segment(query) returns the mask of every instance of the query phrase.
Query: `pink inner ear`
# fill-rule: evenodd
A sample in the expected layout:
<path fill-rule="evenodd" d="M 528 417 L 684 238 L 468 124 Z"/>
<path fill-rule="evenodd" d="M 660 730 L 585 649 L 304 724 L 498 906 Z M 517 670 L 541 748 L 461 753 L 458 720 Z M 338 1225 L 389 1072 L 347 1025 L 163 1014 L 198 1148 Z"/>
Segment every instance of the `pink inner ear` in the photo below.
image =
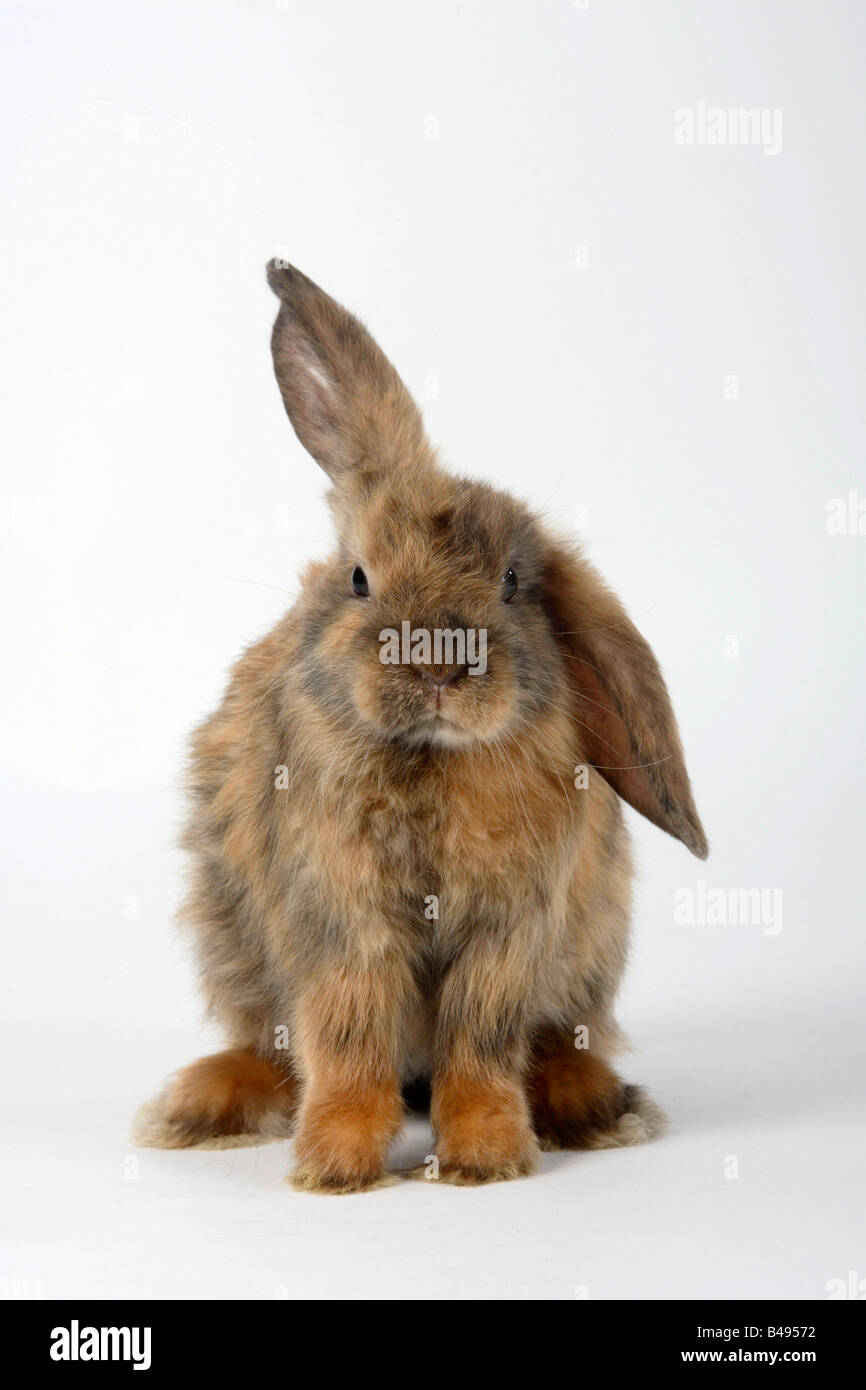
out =
<path fill-rule="evenodd" d="M 314 399 L 318 397 L 321 401 L 323 415 L 327 417 L 332 415 L 337 402 L 335 386 L 319 359 L 304 346 L 298 352 L 298 371 L 306 377 L 310 396 Z"/>

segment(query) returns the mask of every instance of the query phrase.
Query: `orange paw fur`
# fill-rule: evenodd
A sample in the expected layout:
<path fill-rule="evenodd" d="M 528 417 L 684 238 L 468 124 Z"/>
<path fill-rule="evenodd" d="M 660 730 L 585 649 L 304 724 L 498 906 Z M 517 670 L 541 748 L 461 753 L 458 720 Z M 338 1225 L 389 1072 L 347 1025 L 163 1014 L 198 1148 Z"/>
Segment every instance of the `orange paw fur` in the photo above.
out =
<path fill-rule="evenodd" d="M 168 1148 L 230 1146 L 285 1136 L 289 1131 L 298 1096 L 297 1080 L 291 1072 L 245 1049 L 233 1049 L 196 1060 L 176 1074 L 158 1098 L 140 1110 L 133 1125 L 133 1141 L 141 1145 Z"/>
<path fill-rule="evenodd" d="M 403 1115 L 403 1107 L 396 1086 L 379 1088 L 331 1090 L 307 1097 L 302 1108 L 296 1145 L 296 1167 L 291 1177 L 292 1185 L 301 1190 L 341 1193 L 361 1191 L 381 1184 L 384 1178 L 383 1165 L 388 1148 L 399 1130 Z"/>
<path fill-rule="evenodd" d="M 547 1149 L 584 1149 L 625 1146 L 654 1136 L 664 1126 L 661 1112 L 635 1087 L 626 1087 L 606 1062 L 588 1050 L 576 1049 L 569 1034 L 550 1033 L 537 1042 L 527 1083 L 533 1126 L 542 1146 Z"/>
<path fill-rule="evenodd" d="M 436 1150 L 439 1178 L 460 1185 L 474 1185 L 524 1176 L 532 1172 L 538 1160 L 538 1146 L 530 1125 L 528 1112 L 522 1090 L 516 1082 L 499 1078 L 483 1080 L 449 1077 L 434 1083 L 432 1118 L 438 1136 Z"/>

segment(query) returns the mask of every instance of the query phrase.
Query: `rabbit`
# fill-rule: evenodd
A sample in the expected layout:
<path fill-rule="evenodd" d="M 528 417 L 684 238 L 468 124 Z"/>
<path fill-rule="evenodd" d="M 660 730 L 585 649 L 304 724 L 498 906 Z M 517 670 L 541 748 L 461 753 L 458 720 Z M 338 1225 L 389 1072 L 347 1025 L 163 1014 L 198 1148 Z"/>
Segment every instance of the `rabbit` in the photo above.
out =
<path fill-rule="evenodd" d="M 191 812 L 183 840 L 193 871 L 181 917 L 193 936 L 208 1006 L 224 1029 L 229 1049 L 186 1066 L 138 1116 L 136 1142 L 171 1147 L 235 1145 L 294 1135 L 294 1186 L 316 1192 L 359 1192 L 394 1180 L 387 1157 L 404 1121 L 408 1089 L 428 1086 L 438 1179 L 468 1185 L 521 1177 L 535 1169 L 541 1150 L 616 1147 L 655 1137 L 665 1116 L 641 1088 L 624 1084 L 611 1064 L 622 1042 L 613 1009 L 627 954 L 632 871 L 623 800 L 704 859 L 709 848 L 695 807 L 671 703 L 656 658 L 576 543 L 556 537 L 525 505 L 492 486 L 446 473 L 428 442 L 419 412 L 393 366 L 358 320 L 291 264 L 272 260 L 266 276 L 280 303 L 271 340 L 276 380 L 296 436 L 328 476 L 338 542 L 330 559 L 309 565 L 296 605 L 236 663 L 222 705 L 193 735 L 189 768 Z M 415 634 L 485 632 L 487 657 L 471 666 L 457 645 L 437 652 Z M 414 638 L 407 660 L 383 661 L 383 633 L 406 635 Z"/>

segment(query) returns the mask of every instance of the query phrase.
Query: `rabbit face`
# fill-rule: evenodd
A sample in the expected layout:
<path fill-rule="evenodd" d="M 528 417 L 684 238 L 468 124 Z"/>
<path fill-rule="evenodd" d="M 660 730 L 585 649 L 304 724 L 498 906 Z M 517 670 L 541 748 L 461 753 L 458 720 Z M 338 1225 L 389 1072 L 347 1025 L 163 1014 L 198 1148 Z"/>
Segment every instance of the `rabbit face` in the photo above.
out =
<path fill-rule="evenodd" d="M 381 736 L 449 748 L 496 739 L 543 713 L 553 700 L 567 698 L 557 644 L 542 604 L 543 541 L 530 515 L 512 499 L 487 486 L 449 477 L 431 469 L 421 490 L 416 479 L 389 476 L 373 486 L 365 504 L 342 525 L 341 548 L 320 579 L 303 644 L 308 689 L 325 704 L 351 714 Z"/>

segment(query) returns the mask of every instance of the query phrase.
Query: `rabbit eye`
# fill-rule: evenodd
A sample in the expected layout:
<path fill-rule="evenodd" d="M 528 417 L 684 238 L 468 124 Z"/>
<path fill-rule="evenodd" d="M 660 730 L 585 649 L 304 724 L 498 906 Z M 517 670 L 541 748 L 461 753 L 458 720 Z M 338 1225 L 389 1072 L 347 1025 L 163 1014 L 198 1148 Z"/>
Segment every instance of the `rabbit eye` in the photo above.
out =
<path fill-rule="evenodd" d="M 355 566 L 352 572 L 351 579 L 352 588 L 355 595 L 361 597 L 369 597 L 369 585 L 365 574 L 360 566 Z"/>
<path fill-rule="evenodd" d="M 512 599 L 516 592 L 518 587 L 518 581 L 516 573 L 514 569 L 510 567 L 504 574 L 501 581 L 502 588 L 501 593 L 503 602 L 508 602 Z"/>

